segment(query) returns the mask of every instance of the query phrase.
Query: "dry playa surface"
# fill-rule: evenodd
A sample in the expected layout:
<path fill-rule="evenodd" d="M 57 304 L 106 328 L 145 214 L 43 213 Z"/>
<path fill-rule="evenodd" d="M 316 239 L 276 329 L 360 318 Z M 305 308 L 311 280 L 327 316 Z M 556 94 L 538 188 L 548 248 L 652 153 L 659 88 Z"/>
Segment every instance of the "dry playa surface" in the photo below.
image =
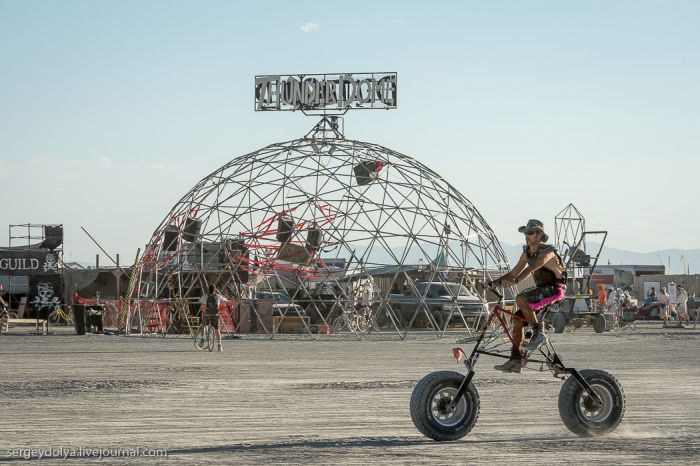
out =
<path fill-rule="evenodd" d="M 578 438 L 567 430 L 559 416 L 557 401 L 561 382 L 549 373 L 531 369 L 520 374 L 501 374 L 491 367 L 502 360 L 481 356 L 474 381 L 481 399 L 481 413 L 471 434 L 456 442 L 436 442 L 422 436 L 410 422 L 409 399 L 416 381 L 433 370 L 461 370 L 450 354 L 461 334 L 447 335 L 440 341 L 425 335 L 398 341 L 389 337 L 360 341 L 344 338 L 263 340 L 251 338 L 224 340 L 224 353 L 195 352 L 191 339 L 184 337 L 75 336 L 69 329 L 55 327 L 53 336 L 31 335 L 25 327 L 0 335 L 0 462 L 26 462 L 18 455 L 19 449 L 101 449 L 167 450 L 167 457 L 150 461 L 188 464 L 387 463 L 420 464 L 512 463 L 647 464 L 699 464 L 698 432 L 700 427 L 700 329 L 661 329 L 660 323 L 649 323 L 632 330 L 597 335 L 587 328 L 550 336 L 566 364 L 578 368 L 599 368 L 611 372 L 623 385 L 627 403 L 624 420 L 615 432 L 602 438 Z M 108 457 L 100 462 L 141 465 L 145 457 Z M 33 458 L 43 464 L 85 463 L 85 458 Z"/>

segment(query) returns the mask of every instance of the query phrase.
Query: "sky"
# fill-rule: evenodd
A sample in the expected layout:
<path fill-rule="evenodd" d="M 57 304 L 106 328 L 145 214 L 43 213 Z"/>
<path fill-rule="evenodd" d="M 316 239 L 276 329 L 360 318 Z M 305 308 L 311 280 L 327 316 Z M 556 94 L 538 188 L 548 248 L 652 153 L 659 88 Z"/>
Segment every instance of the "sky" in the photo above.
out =
<path fill-rule="evenodd" d="M 530 218 L 539 218 L 551 232 L 555 215 L 571 202 L 585 215 L 587 228 L 609 230 L 608 246 L 637 252 L 700 248 L 700 169 L 700 2 L 690 1 L 355 1 L 350 3 L 310 1 L 65 1 L 0 0 L 0 190 L 3 194 L 1 228 L 20 223 L 62 223 L 65 229 L 65 259 L 93 261 L 99 250 L 79 227 L 84 226 L 111 255 L 118 253 L 127 264 L 174 205 L 197 181 L 232 159 L 272 143 L 301 138 L 316 122 L 296 112 L 253 112 L 254 75 L 275 74 L 393 71 L 398 73 L 398 110 L 359 111 L 345 116 L 345 137 L 378 143 L 424 162 L 470 199 L 503 242 L 513 244 L 523 241 L 516 229 Z"/>

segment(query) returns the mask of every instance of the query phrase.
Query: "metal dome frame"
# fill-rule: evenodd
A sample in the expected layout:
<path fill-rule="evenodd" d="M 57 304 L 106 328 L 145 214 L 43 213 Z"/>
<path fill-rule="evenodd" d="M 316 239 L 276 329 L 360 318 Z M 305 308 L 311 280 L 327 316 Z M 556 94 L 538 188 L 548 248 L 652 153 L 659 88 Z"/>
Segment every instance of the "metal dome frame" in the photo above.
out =
<path fill-rule="evenodd" d="M 377 144 L 346 139 L 342 131 L 342 118 L 324 116 L 305 137 L 271 145 L 234 159 L 200 180 L 177 202 L 155 230 L 136 269 L 137 273 L 132 282 L 131 307 L 122 320 L 127 332 L 134 324 L 141 332 L 158 320 L 158 328 L 164 331 L 167 312 L 185 320 L 190 330 L 202 290 L 212 283 L 233 300 L 239 320 L 229 331 L 241 333 L 242 311 L 246 308 L 248 319 L 262 324 L 262 333 L 271 338 L 277 337 L 280 321 L 270 327 L 255 295 L 263 290 L 285 292 L 290 302 L 281 307 L 276 294 L 272 306 L 283 317 L 305 312 L 315 318 L 316 323 L 300 318 L 304 334 L 316 336 L 335 332 L 339 321 L 358 338 L 370 332 L 396 335 L 402 339 L 421 322 L 440 338 L 457 321 L 468 334 L 477 322 L 465 319 L 464 302 L 456 295 L 466 293 L 478 297 L 485 310 L 485 293 L 481 283 L 508 270 L 508 261 L 493 231 L 471 202 L 444 179 L 417 160 Z M 448 292 L 447 314 L 431 311 L 430 291 L 423 283 L 442 284 Z M 410 320 L 405 314 L 399 289 L 413 296 Z M 365 328 L 356 321 L 363 314 L 370 324 Z"/>

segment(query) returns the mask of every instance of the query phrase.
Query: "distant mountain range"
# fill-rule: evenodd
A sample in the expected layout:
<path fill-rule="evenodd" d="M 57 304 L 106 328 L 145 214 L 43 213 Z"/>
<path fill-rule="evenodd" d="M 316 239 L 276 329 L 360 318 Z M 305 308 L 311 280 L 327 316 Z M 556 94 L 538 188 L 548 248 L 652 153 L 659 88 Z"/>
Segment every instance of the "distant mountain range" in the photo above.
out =
<path fill-rule="evenodd" d="M 680 274 L 685 273 L 684 267 L 691 274 L 700 273 L 700 249 L 667 249 L 649 252 L 645 253 L 641 253 L 608 247 L 604 247 L 601 253 L 598 263 L 603 266 L 609 263 L 617 265 L 662 265 L 666 266 L 666 274 Z M 501 244 L 512 266 L 516 263 L 522 252 L 522 245 L 510 245 L 502 242 Z M 596 253 L 600 244 L 588 243 L 588 253 Z"/>
<path fill-rule="evenodd" d="M 616 265 L 665 265 L 667 274 L 680 274 L 685 273 L 684 268 L 686 266 L 690 274 L 700 273 L 700 249 L 668 249 L 642 253 L 607 247 L 603 247 L 598 264 L 605 265 L 609 262 Z M 502 242 L 501 244 L 511 265 L 515 265 L 522 252 L 522 245 L 513 245 Z M 376 261 L 387 261 L 386 264 L 395 263 L 393 258 L 386 252 L 378 251 L 372 258 Z M 411 252 L 405 260 L 406 263 L 415 263 L 419 257 L 424 255 L 420 251 L 416 250 Z M 596 253 L 600 244 L 588 243 L 588 253 Z M 94 262 L 84 261 L 70 261 L 85 267 L 94 267 Z M 433 248 L 427 247 L 424 252 L 433 257 L 438 254 Z M 392 248 L 393 253 L 398 257 L 402 256 L 403 250 L 399 248 Z M 364 249 L 359 246 L 355 252 L 358 257 L 362 257 Z M 112 267 L 113 263 L 105 261 L 102 267 Z"/>

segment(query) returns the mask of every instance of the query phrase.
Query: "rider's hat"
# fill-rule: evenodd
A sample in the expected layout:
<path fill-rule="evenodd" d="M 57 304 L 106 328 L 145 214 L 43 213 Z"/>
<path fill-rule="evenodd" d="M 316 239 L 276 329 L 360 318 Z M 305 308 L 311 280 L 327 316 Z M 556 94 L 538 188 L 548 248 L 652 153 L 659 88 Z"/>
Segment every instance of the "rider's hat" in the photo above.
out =
<path fill-rule="evenodd" d="M 518 228 L 519 233 L 530 233 L 536 231 L 541 231 L 543 234 L 542 241 L 546 242 L 549 238 L 547 234 L 544 232 L 543 223 L 536 219 L 529 219 L 527 224 Z"/>

